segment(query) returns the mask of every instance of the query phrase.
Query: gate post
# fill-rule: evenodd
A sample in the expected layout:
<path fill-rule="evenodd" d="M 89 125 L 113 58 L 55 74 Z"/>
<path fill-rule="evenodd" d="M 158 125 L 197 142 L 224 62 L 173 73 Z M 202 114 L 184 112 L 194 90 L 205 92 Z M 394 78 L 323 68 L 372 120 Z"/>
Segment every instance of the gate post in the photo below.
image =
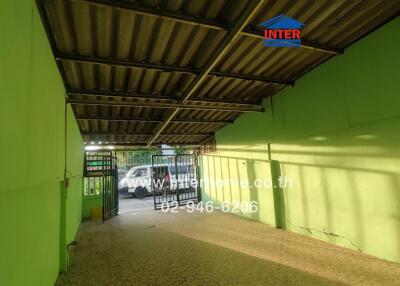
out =
<path fill-rule="evenodd" d="M 154 156 L 156 155 L 151 155 L 151 186 L 153 194 L 154 208 L 154 210 L 157 210 L 156 203 L 156 191 L 159 191 L 157 190 L 156 189 L 155 179 L 154 177 L 155 173 L 154 164 Z"/>
<path fill-rule="evenodd" d="M 197 182 L 197 186 L 196 189 L 198 197 L 198 203 L 202 202 L 201 201 L 201 193 L 200 176 L 200 168 L 199 164 L 198 155 L 197 153 L 194 154 L 195 162 L 195 174 Z"/>
<path fill-rule="evenodd" d="M 178 159 L 178 155 L 175 154 L 173 157 L 175 162 L 175 171 L 176 177 L 175 175 L 176 185 L 176 192 L 177 204 L 180 205 L 179 190 L 179 180 L 178 165 L 177 163 Z"/>

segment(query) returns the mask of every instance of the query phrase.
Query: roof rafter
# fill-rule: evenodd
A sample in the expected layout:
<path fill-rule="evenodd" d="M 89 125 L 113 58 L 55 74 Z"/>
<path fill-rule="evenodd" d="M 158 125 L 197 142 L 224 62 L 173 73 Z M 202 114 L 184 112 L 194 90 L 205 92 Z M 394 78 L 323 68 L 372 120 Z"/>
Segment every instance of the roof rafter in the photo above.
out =
<path fill-rule="evenodd" d="M 159 123 L 163 122 L 163 119 L 146 118 L 134 117 L 125 118 L 121 117 L 113 117 L 95 116 L 81 115 L 77 115 L 76 114 L 75 119 L 80 120 L 91 120 L 93 121 L 100 120 L 122 122 L 146 122 L 144 123 L 150 122 Z M 228 124 L 233 123 L 233 120 L 218 120 L 198 119 L 175 119 L 171 121 L 172 123 L 193 124 Z"/>
<path fill-rule="evenodd" d="M 129 142 L 107 142 L 103 143 L 103 142 L 95 144 L 95 146 L 105 147 L 112 146 L 132 146 L 132 147 L 136 146 L 140 146 L 144 147 L 148 144 L 145 142 L 136 142 L 136 143 L 127 141 Z M 167 144 L 173 146 L 199 146 L 198 142 L 175 142 L 160 141 L 162 142 L 157 142 L 157 144 L 152 145 L 155 146 L 160 146 L 164 144 Z M 92 143 L 90 141 L 86 141 L 83 143 L 89 146 L 91 146 L 88 144 Z"/>
<path fill-rule="evenodd" d="M 150 102 L 155 102 L 162 101 L 172 103 L 179 103 L 180 98 L 176 97 L 171 97 L 153 94 L 135 93 L 109 91 L 89 90 L 85 90 L 67 89 L 67 95 L 89 95 L 99 97 L 117 97 L 133 99 L 138 100 L 146 100 Z M 191 98 L 187 103 L 193 103 L 216 104 L 221 104 L 227 106 L 255 107 L 255 104 L 244 103 L 241 101 L 219 99 L 209 98 Z"/>
<path fill-rule="evenodd" d="M 64 60 L 82 63 L 87 63 L 105 65 L 121 67 L 136 68 L 150 69 L 159 71 L 174 72 L 197 75 L 200 71 L 200 69 L 189 67 L 184 67 L 172 65 L 159 64 L 128 60 L 120 60 L 112 58 L 106 58 L 91 56 L 87 56 L 72 54 L 61 53 L 57 53 L 55 57 L 57 61 Z M 209 72 L 209 76 L 221 77 L 254 81 L 258 81 L 271 84 L 288 85 L 293 85 L 293 82 L 281 80 L 255 75 L 226 72 L 216 71 Z"/>
<path fill-rule="evenodd" d="M 99 132 L 85 131 L 81 131 L 82 136 L 83 135 L 97 135 L 101 136 L 108 135 L 129 136 L 150 136 L 153 134 L 151 133 L 131 133 L 111 132 Z M 167 133 L 163 133 L 159 135 L 161 136 L 212 136 L 215 134 L 214 133 L 188 132 L 169 132 Z"/>
<path fill-rule="evenodd" d="M 178 102 L 179 103 L 161 102 L 141 102 L 121 101 L 113 100 L 79 99 L 73 99 L 67 98 L 66 102 L 71 104 L 84 105 L 114 106 L 142 107 L 159 108 L 166 109 L 183 109 L 206 110 L 212 110 L 232 112 L 263 112 L 264 108 L 259 105 L 234 106 L 230 105 L 226 106 L 220 105 L 202 105 Z"/>

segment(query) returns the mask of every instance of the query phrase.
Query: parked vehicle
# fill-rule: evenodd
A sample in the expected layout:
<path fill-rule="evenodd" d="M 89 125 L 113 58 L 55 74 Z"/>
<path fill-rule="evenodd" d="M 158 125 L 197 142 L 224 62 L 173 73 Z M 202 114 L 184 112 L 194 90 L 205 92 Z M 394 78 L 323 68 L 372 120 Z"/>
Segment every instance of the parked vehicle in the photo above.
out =
<path fill-rule="evenodd" d="M 142 165 L 133 167 L 119 183 L 118 186 L 120 193 L 128 193 L 133 195 L 138 198 L 142 198 L 155 191 L 176 191 L 177 187 L 181 190 L 188 190 L 196 179 L 195 167 L 192 165 L 188 165 L 178 164 L 177 166 L 171 165 Z M 178 173 L 178 176 L 175 174 Z"/>

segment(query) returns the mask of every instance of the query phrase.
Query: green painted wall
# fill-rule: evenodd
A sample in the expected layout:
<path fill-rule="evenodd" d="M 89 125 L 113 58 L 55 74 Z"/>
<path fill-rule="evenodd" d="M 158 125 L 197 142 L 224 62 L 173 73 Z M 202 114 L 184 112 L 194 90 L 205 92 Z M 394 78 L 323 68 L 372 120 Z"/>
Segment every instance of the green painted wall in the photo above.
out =
<path fill-rule="evenodd" d="M 0 285 L 53 285 L 64 262 L 60 260 L 60 248 L 65 255 L 66 246 L 60 246 L 61 234 L 65 232 L 65 244 L 71 240 L 80 222 L 81 169 L 79 170 L 82 158 L 78 158 L 82 148 L 82 141 L 70 109 L 68 113 L 68 169 L 67 174 L 73 177 L 67 193 L 68 200 L 62 198 L 62 183 L 64 179 L 65 151 L 64 89 L 34 2 L 30 0 L 20 1 L 5 0 L 0 3 L 0 29 L 3 41 L 0 47 L 0 92 L 1 102 L 0 109 L 0 156 L 1 160 L 0 169 Z"/>
<path fill-rule="evenodd" d="M 94 195 L 90 196 L 85 196 L 83 197 L 82 214 L 82 219 L 91 219 L 91 214 L 92 208 L 102 208 L 103 204 L 103 199 L 102 195 Z"/>
<path fill-rule="evenodd" d="M 73 241 L 81 221 L 82 200 L 83 190 L 83 165 L 84 158 L 83 143 L 81 135 L 71 107 L 68 105 L 67 119 L 68 117 L 67 126 L 67 174 L 66 174 L 69 179 L 69 188 L 67 194 L 67 201 L 66 205 L 67 213 L 67 243 Z"/>
<path fill-rule="evenodd" d="M 68 187 L 65 196 L 66 200 L 65 205 L 66 206 L 65 210 L 66 216 L 65 221 L 66 245 L 64 251 L 68 248 L 68 244 L 75 240 L 75 236 L 78 230 L 82 217 L 83 178 L 84 150 L 83 142 L 78 125 L 75 119 L 71 106 L 67 105 L 67 143 L 66 176 L 68 179 Z M 62 270 L 66 270 L 65 266 Z"/>
<path fill-rule="evenodd" d="M 276 226 L 276 213 L 284 220 L 279 227 L 308 235 L 396 262 L 400 262 L 400 114 L 399 61 L 400 38 L 396 36 L 400 23 L 399 18 L 384 26 L 346 50 L 345 54 L 334 58 L 305 76 L 292 88 L 287 88 L 272 98 L 264 101 L 266 112 L 261 114 L 245 114 L 232 124 L 220 130 L 216 135 L 217 152 L 201 157 L 203 178 L 259 178 L 271 179 L 277 171 L 292 181 L 292 186 L 284 189 L 282 198 L 276 198 L 274 188 L 253 188 L 230 185 L 215 187 L 205 182 L 203 189 L 203 200 L 211 199 L 216 202 L 237 200 L 244 201 L 255 200 L 259 202 L 259 211 L 254 214 L 240 214 Z"/>

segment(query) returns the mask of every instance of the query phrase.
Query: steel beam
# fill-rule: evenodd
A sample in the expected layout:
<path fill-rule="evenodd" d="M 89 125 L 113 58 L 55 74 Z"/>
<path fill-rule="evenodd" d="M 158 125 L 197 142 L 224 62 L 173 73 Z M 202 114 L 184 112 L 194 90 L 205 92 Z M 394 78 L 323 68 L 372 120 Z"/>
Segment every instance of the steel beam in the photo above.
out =
<path fill-rule="evenodd" d="M 127 142 L 108 142 L 104 144 L 93 144 L 93 146 L 105 147 L 112 146 L 128 146 L 136 147 L 134 146 L 142 147 L 146 147 L 148 143 L 144 142 L 139 142 L 135 143 Z M 166 144 L 172 146 L 191 146 L 195 147 L 199 146 L 199 142 L 193 142 L 175 143 L 166 141 L 162 141 L 161 143 L 157 142 L 157 144 L 153 144 L 153 146 L 160 146 L 161 148 L 161 145 Z M 90 141 L 85 141 L 86 146 L 91 146 Z M 119 151 L 129 151 L 129 149 L 120 149 Z M 117 149 L 113 149 L 114 151 L 118 151 L 119 150 Z M 149 148 L 142 148 L 147 150 Z"/>
<path fill-rule="evenodd" d="M 66 99 L 66 102 L 71 104 L 78 105 L 88 105 L 111 106 L 116 106 L 139 107 L 145 107 L 166 109 L 176 109 L 178 108 L 183 109 L 206 110 L 224 111 L 231 112 L 262 112 L 264 111 L 263 107 L 259 105 L 243 106 L 231 106 L 205 105 L 190 104 L 186 103 L 148 102 L 133 102 L 127 101 L 105 100 L 79 99 Z"/>
<path fill-rule="evenodd" d="M 82 63 L 88 63 L 108 65 L 115 66 L 147 69 L 151 69 L 159 71 L 176 72 L 184 73 L 189 74 L 194 74 L 198 73 L 198 69 L 193 68 L 189 67 L 184 67 L 171 65 L 159 64 L 148 63 L 141 61 L 125 60 L 121 60 L 113 58 L 109 58 L 71 54 L 58 52 L 55 56 L 57 61 L 63 60 L 67 60 Z"/>
<path fill-rule="evenodd" d="M 145 100 L 149 102 L 155 102 L 162 101 L 172 103 L 179 103 L 179 98 L 175 97 L 171 97 L 159 95 L 138 93 L 132 93 L 109 91 L 87 90 L 83 90 L 67 89 L 67 95 L 92 95 L 98 97 L 117 97 L 128 98 L 138 100 Z M 243 103 L 243 101 L 227 100 L 222 99 L 204 98 L 191 98 L 186 102 L 191 103 L 219 104 L 226 105 L 249 107 L 254 107 L 254 104 Z"/>
<path fill-rule="evenodd" d="M 75 118 L 77 120 L 85 120 L 96 121 L 100 120 L 120 122 L 146 122 L 144 123 L 150 122 L 159 123 L 163 122 L 163 119 L 142 118 L 136 117 L 125 118 L 117 117 L 112 117 L 94 116 L 80 115 L 76 115 Z M 171 121 L 172 123 L 193 124 L 228 124 L 233 123 L 233 120 L 217 120 L 197 119 L 175 119 Z"/>
<path fill-rule="evenodd" d="M 85 56 L 72 54 L 60 53 L 56 53 L 55 57 L 57 61 L 64 60 L 72 61 L 80 63 L 89 63 L 94 64 L 116 66 L 120 67 L 137 68 L 150 69 L 159 71 L 176 72 L 187 74 L 191 74 L 196 75 L 200 73 L 200 69 L 197 69 L 189 67 L 185 67 L 161 64 L 148 63 L 144 62 L 128 60 L 121 60 L 110 58 L 106 58 L 90 56 Z M 261 76 L 245 74 L 241 74 L 228 72 L 213 71 L 209 73 L 209 76 L 221 77 L 239 79 L 245 80 L 258 81 L 271 84 L 288 85 L 293 85 L 294 82 L 275 79 Z"/>
<path fill-rule="evenodd" d="M 99 132 L 85 131 L 81 131 L 81 134 L 84 135 L 106 136 L 108 135 L 123 136 L 150 136 L 154 134 L 152 133 L 130 133 L 110 132 Z M 167 133 L 163 133 L 158 136 L 193 136 L 191 137 L 198 136 L 212 136 L 215 134 L 213 133 L 207 133 L 189 132 L 183 133 L 173 132 L 169 132 Z"/>

